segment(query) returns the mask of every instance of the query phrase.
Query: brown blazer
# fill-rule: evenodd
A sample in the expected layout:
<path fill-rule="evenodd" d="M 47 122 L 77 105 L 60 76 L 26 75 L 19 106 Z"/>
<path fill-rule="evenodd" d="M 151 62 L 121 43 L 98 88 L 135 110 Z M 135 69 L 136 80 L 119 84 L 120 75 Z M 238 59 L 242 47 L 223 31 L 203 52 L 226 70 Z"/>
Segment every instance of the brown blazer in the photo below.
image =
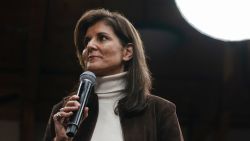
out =
<path fill-rule="evenodd" d="M 148 97 L 146 109 L 142 112 L 138 114 L 130 116 L 120 116 L 120 118 L 124 139 L 124 141 L 184 141 L 181 130 L 176 113 L 176 109 L 175 105 L 171 102 L 157 96 L 149 95 Z M 97 119 L 98 113 L 98 97 L 94 94 L 90 101 L 88 117 L 84 120 L 80 126 L 76 135 L 72 141 L 90 141 L 94 130 Z M 44 137 L 44 141 L 52 141 L 55 135 L 54 126 L 52 115 L 54 115 L 61 107 L 64 102 L 65 101 L 61 101 L 61 102 L 54 106 L 46 129 Z M 119 105 L 118 108 L 119 110 Z"/>

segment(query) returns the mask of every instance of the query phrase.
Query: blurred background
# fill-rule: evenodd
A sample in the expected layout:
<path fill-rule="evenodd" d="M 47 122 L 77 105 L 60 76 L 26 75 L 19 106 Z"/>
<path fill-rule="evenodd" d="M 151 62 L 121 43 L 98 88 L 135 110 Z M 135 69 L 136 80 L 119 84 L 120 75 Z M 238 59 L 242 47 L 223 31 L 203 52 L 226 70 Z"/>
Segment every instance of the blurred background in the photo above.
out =
<path fill-rule="evenodd" d="M 177 107 L 177 112 L 184 136 L 186 141 L 250 141 L 250 95 L 249 91 L 250 77 L 250 40 L 236 42 L 220 41 L 201 34 L 185 21 L 178 10 L 174 0 L 50 0 L 6 0 L 1 2 L 0 9 L 0 39 L 1 43 L 0 58 L 0 141 L 41 141 L 53 105 L 60 101 L 73 87 L 78 80 L 81 70 L 76 57 L 73 42 L 73 32 L 75 24 L 84 11 L 94 8 L 105 8 L 123 13 L 135 26 L 139 30 L 145 45 L 148 62 L 154 78 L 153 85 L 153 94 L 163 97 L 175 103 Z"/>

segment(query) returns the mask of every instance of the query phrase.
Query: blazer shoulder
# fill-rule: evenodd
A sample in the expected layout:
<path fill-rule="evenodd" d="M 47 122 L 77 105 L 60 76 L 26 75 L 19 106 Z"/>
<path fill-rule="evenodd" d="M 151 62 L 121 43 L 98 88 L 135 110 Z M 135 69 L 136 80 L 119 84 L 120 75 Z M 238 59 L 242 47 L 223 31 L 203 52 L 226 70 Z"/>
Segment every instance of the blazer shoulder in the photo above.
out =
<path fill-rule="evenodd" d="M 176 108 L 176 105 L 172 102 L 164 98 L 154 95 L 149 95 L 147 96 L 148 104 L 150 105 L 154 105 L 155 108 L 161 111 L 163 110 L 166 111 L 173 113 L 171 112 L 175 112 Z"/>

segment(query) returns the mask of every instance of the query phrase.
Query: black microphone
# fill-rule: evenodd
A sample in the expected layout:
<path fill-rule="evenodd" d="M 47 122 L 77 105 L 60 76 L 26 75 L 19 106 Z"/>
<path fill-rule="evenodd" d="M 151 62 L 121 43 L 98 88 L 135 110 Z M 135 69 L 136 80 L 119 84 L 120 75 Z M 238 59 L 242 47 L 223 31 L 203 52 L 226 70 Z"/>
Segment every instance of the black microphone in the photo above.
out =
<path fill-rule="evenodd" d="M 83 72 L 80 76 L 80 84 L 77 93 L 78 97 L 79 95 L 79 100 L 80 106 L 79 110 L 75 111 L 71 118 L 70 119 L 67 125 L 66 135 L 69 137 L 74 137 L 77 131 L 80 124 L 84 108 L 85 107 L 86 107 L 89 95 L 90 95 L 92 88 L 95 84 L 95 81 L 96 77 L 93 72 L 87 71 L 85 72 Z"/>

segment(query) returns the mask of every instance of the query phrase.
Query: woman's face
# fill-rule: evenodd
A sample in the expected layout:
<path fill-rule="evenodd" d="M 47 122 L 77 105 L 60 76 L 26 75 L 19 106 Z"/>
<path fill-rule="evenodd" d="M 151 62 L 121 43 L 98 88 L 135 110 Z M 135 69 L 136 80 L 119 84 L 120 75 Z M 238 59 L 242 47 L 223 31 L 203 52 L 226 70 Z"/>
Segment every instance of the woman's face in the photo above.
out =
<path fill-rule="evenodd" d="M 91 71 L 97 75 L 98 76 L 103 76 L 110 75 L 122 72 L 124 71 L 124 62 L 129 60 L 132 58 L 133 50 L 131 46 L 123 47 L 118 38 L 113 31 L 112 27 L 108 26 L 104 21 L 99 21 L 93 25 L 88 28 L 85 36 L 84 39 L 85 48 L 82 53 L 85 66 L 86 70 Z"/>

